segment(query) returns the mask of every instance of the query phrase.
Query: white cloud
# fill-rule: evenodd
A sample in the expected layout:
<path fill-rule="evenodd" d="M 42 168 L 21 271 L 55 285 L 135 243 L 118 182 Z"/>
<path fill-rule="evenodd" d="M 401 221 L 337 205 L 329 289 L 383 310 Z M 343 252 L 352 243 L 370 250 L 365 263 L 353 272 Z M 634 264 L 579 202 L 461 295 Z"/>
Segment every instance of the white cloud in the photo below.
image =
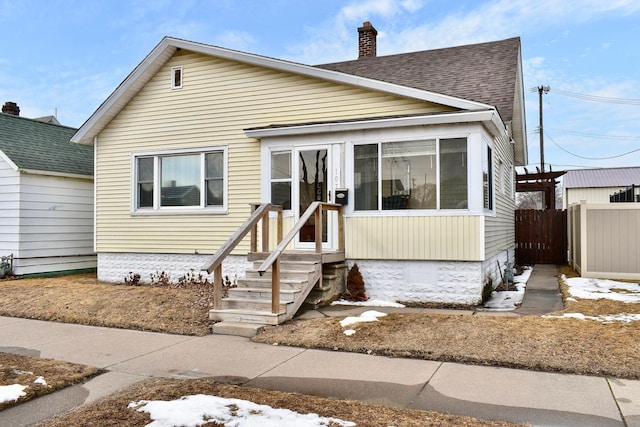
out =
<path fill-rule="evenodd" d="M 225 31 L 215 37 L 213 44 L 227 48 L 248 52 L 253 52 L 252 48 L 256 41 L 252 35 L 243 31 Z"/>

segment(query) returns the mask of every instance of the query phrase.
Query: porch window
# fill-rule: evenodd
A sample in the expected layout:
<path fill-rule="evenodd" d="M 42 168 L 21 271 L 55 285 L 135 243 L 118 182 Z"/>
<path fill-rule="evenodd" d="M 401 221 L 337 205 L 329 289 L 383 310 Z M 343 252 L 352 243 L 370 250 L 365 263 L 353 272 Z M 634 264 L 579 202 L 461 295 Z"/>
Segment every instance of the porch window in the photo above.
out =
<path fill-rule="evenodd" d="M 225 204 L 225 180 L 226 170 L 225 163 L 226 151 L 221 149 L 203 152 L 169 153 L 135 156 L 135 168 L 134 175 L 136 180 L 135 191 L 135 209 L 139 211 L 174 210 L 189 208 L 199 209 L 208 208 L 222 208 Z"/>
<path fill-rule="evenodd" d="M 454 139 L 440 139 L 440 209 L 466 209 L 468 205 L 467 158 L 467 142 L 466 138 L 458 138 Z"/>
<path fill-rule="evenodd" d="M 291 151 L 271 152 L 271 172 L 270 177 L 271 199 L 271 203 L 275 205 L 281 205 L 284 210 L 291 210 L 291 204 L 292 173 L 291 160 Z"/>
<path fill-rule="evenodd" d="M 394 142 L 359 145 L 354 145 L 354 202 L 356 211 L 422 209 L 467 209 L 467 138 L 449 139 Z M 438 184 L 440 197 L 438 199 Z"/>

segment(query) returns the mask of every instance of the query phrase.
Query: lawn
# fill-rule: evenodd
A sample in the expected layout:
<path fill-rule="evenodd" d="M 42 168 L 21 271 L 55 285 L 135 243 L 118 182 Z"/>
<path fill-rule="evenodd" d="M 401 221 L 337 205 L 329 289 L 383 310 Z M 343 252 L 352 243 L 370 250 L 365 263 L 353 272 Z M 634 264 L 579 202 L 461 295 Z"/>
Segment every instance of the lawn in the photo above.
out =
<path fill-rule="evenodd" d="M 622 313 L 640 313 L 640 304 L 627 300 L 577 298 L 569 294 L 570 288 L 563 282 L 565 310 L 550 317 L 520 316 L 397 313 L 382 317 L 378 321 L 358 323 L 345 327 L 340 325 L 341 317 L 291 321 L 281 326 L 265 328 L 254 340 L 258 342 L 403 357 L 509 367 L 534 370 L 640 379 L 640 321 L 595 320 Z M 207 317 L 211 289 L 201 286 L 184 287 L 111 285 L 98 283 L 94 275 L 85 274 L 51 278 L 0 281 L 0 315 L 84 324 L 203 336 L 211 331 Z M 228 386 L 199 381 L 157 380 L 138 386 L 86 407 L 64 419 L 46 425 L 75 425 L 79 419 L 115 419 L 117 425 L 145 425 L 150 415 L 125 408 L 130 401 L 161 399 L 171 400 L 187 394 L 212 393 L 290 409 L 302 413 L 313 412 L 325 416 L 360 422 L 359 425 L 506 425 L 421 412 L 369 406 L 354 402 L 326 401 L 314 397 Z M 620 286 L 609 286 L 612 294 L 634 293 Z M 372 412 L 381 424 L 371 424 Z M 568 269 L 563 269 L 567 276 L 576 275 Z M 346 336 L 345 329 L 351 329 L 356 332 Z M 24 366 L 16 369 L 37 372 Z"/>

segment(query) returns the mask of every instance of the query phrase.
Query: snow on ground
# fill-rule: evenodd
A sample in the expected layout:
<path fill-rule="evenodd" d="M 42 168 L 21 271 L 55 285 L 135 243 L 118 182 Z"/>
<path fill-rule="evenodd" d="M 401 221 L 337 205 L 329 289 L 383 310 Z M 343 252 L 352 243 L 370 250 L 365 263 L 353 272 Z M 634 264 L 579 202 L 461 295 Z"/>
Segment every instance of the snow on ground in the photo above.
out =
<path fill-rule="evenodd" d="M 13 401 L 17 401 L 21 397 L 27 394 L 23 391 L 28 387 L 18 384 L 13 384 L 11 385 L 0 386 L 0 403 L 8 402 Z"/>
<path fill-rule="evenodd" d="M 514 276 L 514 284 L 517 290 L 515 291 L 496 291 L 492 292 L 491 296 L 482 307 L 491 311 L 510 311 L 516 309 L 522 302 L 524 295 L 527 281 L 528 281 L 533 270 L 527 266 L 521 275 Z"/>
<path fill-rule="evenodd" d="M 302 414 L 286 409 L 276 409 L 266 405 L 259 405 L 249 401 L 237 399 L 227 399 L 219 397 L 199 394 L 199 395 L 186 396 L 172 401 L 149 401 L 145 400 L 130 403 L 128 408 L 135 408 L 139 411 L 147 412 L 153 421 L 146 426 L 155 427 L 182 426 L 190 427 L 203 425 L 212 422 L 220 423 L 230 427 L 301 427 L 342 426 L 346 427 L 355 426 L 355 423 L 334 418 L 321 417 L 316 414 Z"/>
<path fill-rule="evenodd" d="M 567 278 L 564 275 L 562 278 L 568 286 L 570 295 L 575 298 L 588 299 L 600 299 L 604 298 L 627 303 L 640 303 L 640 284 L 632 283 L 619 282 L 611 280 L 605 280 L 579 277 L 573 278 Z"/>
<path fill-rule="evenodd" d="M 377 321 L 379 317 L 383 317 L 387 315 L 386 313 L 380 312 L 374 310 L 370 310 L 362 313 L 358 316 L 350 316 L 340 321 L 340 325 L 344 328 L 353 324 L 363 322 L 372 322 Z M 344 335 L 351 336 L 357 332 L 353 329 L 348 329 L 344 331 Z"/>
<path fill-rule="evenodd" d="M 568 278 L 562 275 L 562 278 L 568 287 L 568 291 L 571 296 L 567 298 L 567 301 L 577 301 L 576 298 L 585 299 L 606 299 L 628 303 L 640 303 L 640 284 L 613 281 L 609 280 L 575 277 L 577 278 Z M 542 316 L 546 318 L 571 318 L 583 320 L 591 320 L 606 323 L 620 322 L 629 323 L 636 321 L 640 321 L 640 314 L 636 313 L 622 313 L 611 315 L 587 316 L 581 313 L 565 313 L 561 316 Z"/>
<path fill-rule="evenodd" d="M 588 316 L 581 313 L 566 313 L 561 316 L 553 316 L 547 315 L 541 317 L 548 318 L 571 318 L 583 320 L 591 320 L 598 321 L 604 323 L 622 322 L 626 323 L 630 323 L 636 321 L 640 321 L 640 314 L 631 314 L 623 313 L 612 315 Z"/>
<path fill-rule="evenodd" d="M 344 305 L 361 306 L 382 307 L 386 307 L 403 308 L 406 306 L 399 303 L 381 300 L 354 301 L 350 301 L 342 299 L 330 303 L 333 305 Z"/>

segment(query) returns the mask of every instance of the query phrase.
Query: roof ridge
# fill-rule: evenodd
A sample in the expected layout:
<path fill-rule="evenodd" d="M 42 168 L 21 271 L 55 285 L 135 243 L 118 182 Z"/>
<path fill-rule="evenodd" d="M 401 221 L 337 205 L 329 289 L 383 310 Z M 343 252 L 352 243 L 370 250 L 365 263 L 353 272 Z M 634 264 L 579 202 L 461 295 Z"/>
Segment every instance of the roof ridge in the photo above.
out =
<path fill-rule="evenodd" d="M 41 120 L 39 120 L 36 118 L 32 118 L 21 116 L 17 116 L 12 114 L 2 113 L 0 111 L 0 116 L 3 117 L 5 116 L 11 119 L 16 119 L 27 120 L 36 123 L 46 125 L 54 126 L 68 129 L 73 130 L 77 130 L 78 128 L 66 125 L 46 122 Z M 47 117 L 49 116 L 44 116 Z"/>

